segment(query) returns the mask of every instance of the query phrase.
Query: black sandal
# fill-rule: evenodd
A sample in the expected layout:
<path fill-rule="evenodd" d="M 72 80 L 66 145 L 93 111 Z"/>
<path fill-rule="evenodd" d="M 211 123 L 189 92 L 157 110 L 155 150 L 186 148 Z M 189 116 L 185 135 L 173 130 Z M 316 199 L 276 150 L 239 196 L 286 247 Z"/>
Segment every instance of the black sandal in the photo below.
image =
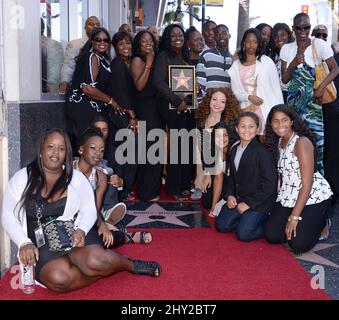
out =
<path fill-rule="evenodd" d="M 144 231 L 139 231 L 137 232 L 134 232 L 130 234 L 127 233 L 125 234 L 128 239 L 126 243 L 127 244 L 133 244 L 137 243 L 144 244 L 148 244 L 153 241 L 152 236 L 152 234 L 150 232 Z M 139 232 L 141 233 L 140 234 L 140 242 L 136 242 L 136 240 L 134 240 L 134 236 Z M 146 240 L 146 235 L 148 234 L 150 235 L 150 239 L 147 243 Z"/>
<path fill-rule="evenodd" d="M 147 275 L 155 277 L 159 277 L 161 272 L 161 267 L 159 263 L 154 261 L 153 261 L 133 260 L 133 271 L 130 271 L 133 273 L 139 275 Z"/>

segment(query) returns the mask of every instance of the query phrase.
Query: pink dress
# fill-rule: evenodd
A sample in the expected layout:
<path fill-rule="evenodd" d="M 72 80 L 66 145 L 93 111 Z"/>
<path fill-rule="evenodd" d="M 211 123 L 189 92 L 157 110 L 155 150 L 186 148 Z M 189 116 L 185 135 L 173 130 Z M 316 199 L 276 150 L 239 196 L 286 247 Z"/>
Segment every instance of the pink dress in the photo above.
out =
<path fill-rule="evenodd" d="M 240 79 L 242 85 L 244 89 L 247 93 L 249 95 L 256 95 L 255 90 L 255 78 L 256 64 L 246 66 L 240 63 L 238 63 Z M 258 135 L 264 135 L 265 120 L 262 113 L 260 106 L 258 107 L 257 107 L 254 113 L 256 113 L 259 118 L 259 126 L 257 132 Z"/>

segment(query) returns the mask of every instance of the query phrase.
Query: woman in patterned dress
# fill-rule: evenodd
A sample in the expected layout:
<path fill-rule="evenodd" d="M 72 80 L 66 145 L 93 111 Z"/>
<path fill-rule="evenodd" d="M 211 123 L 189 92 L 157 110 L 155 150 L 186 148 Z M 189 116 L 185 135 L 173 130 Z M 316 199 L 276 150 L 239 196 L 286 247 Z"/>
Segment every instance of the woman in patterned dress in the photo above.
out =
<path fill-rule="evenodd" d="M 295 110 L 304 120 L 314 135 L 318 148 L 318 153 L 317 164 L 319 172 L 323 174 L 323 163 L 324 131 L 322 106 L 319 100 L 323 95 L 325 87 L 335 78 L 339 70 L 338 66 L 333 56 L 333 52 L 329 44 L 321 39 L 314 38 L 314 39 L 309 38 L 309 34 L 311 26 L 309 16 L 304 13 L 299 13 L 294 18 L 293 30 L 296 38 L 295 42 L 286 44 L 281 48 L 280 55 L 282 62 L 281 66 L 282 80 L 285 84 L 289 82 L 287 104 Z M 324 60 L 328 66 L 330 73 L 317 89 L 314 90 L 315 70 L 315 65 L 319 64 Z M 316 51 L 318 59 L 316 59 L 314 51 Z"/>
<path fill-rule="evenodd" d="M 265 227 L 265 237 L 269 243 L 283 243 L 287 242 L 294 252 L 299 254 L 308 251 L 314 247 L 318 240 L 322 230 L 326 224 L 326 213 L 329 207 L 332 192 L 328 183 L 316 169 L 317 147 L 311 131 L 300 116 L 293 110 L 286 105 L 276 105 L 269 113 L 266 126 L 266 145 L 273 153 L 277 161 L 278 172 L 280 176 L 279 190 L 276 204 L 271 212 Z"/>

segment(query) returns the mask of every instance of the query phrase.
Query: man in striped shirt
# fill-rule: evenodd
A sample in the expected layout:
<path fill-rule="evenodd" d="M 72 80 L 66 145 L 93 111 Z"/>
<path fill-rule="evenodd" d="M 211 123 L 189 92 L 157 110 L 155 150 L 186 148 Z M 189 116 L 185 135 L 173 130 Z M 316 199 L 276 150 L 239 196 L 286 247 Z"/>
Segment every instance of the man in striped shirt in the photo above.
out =
<path fill-rule="evenodd" d="M 230 87 L 230 77 L 227 70 L 231 67 L 232 61 L 232 56 L 228 48 L 230 36 L 228 26 L 221 24 L 215 27 L 214 32 L 216 44 L 216 47 L 205 51 L 201 54 L 197 68 L 197 80 L 201 88 L 202 94 L 204 96 L 209 88 Z"/>

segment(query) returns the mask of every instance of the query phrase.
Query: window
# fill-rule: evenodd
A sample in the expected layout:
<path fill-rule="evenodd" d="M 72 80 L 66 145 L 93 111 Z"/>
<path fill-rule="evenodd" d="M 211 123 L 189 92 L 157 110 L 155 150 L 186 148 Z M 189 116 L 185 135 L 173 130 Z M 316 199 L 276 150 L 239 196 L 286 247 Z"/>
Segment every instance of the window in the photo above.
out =
<path fill-rule="evenodd" d="M 43 100 L 56 99 L 62 99 L 58 94 L 59 90 L 60 76 L 60 72 L 64 58 L 64 51 L 68 41 L 74 39 L 81 38 L 84 33 L 84 23 L 87 17 L 88 11 L 88 1 L 84 0 L 40 0 L 41 37 L 41 67 L 42 79 L 41 84 Z"/>

